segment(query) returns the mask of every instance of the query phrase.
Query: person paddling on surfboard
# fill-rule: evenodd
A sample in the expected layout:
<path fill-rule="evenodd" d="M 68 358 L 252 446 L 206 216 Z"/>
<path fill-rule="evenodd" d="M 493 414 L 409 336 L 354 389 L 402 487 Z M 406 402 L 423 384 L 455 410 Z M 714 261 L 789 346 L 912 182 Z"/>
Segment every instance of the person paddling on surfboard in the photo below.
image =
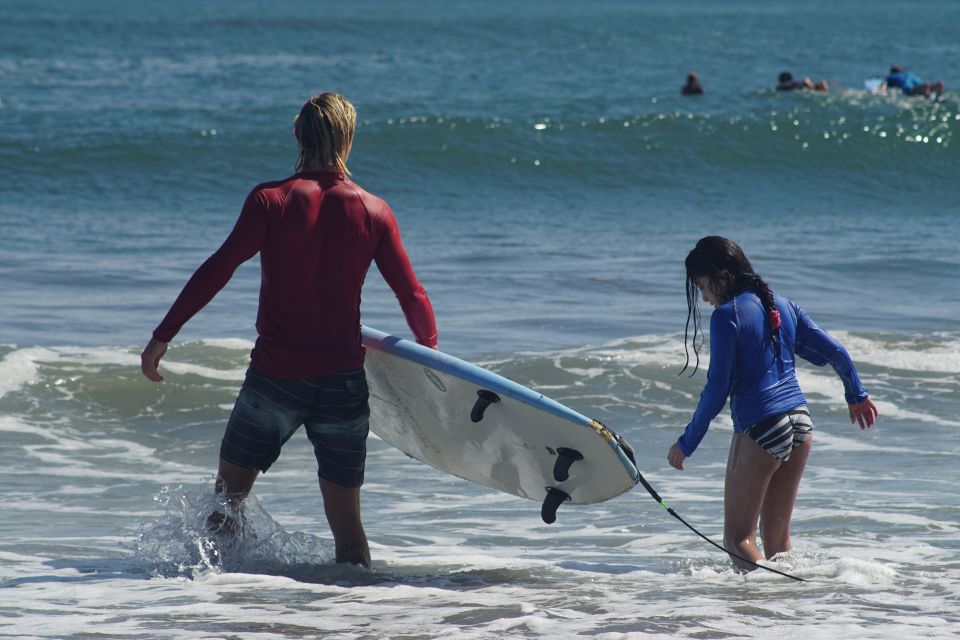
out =
<path fill-rule="evenodd" d="M 941 100 L 944 92 L 944 85 L 942 81 L 937 81 L 932 83 L 924 82 L 913 73 L 905 71 L 899 65 L 893 65 L 890 69 L 889 73 L 884 80 L 883 87 L 898 88 L 906 95 L 915 96 L 923 96 L 928 99 L 932 97 L 936 100 Z"/>
<path fill-rule="evenodd" d="M 805 77 L 801 80 L 795 80 L 792 74 L 785 70 L 778 75 L 778 84 L 775 86 L 777 91 L 812 90 L 826 92 L 830 89 L 826 80 L 821 80 L 815 83 L 809 77 Z"/>
<path fill-rule="evenodd" d="M 694 453 L 712 421 L 730 396 L 734 433 L 727 466 L 724 493 L 724 545 L 727 550 L 754 562 L 762 559 L 756 540 L 758 519 L 767 560 L 790 549 L 790 522 L 798 487 L 812 444 L 812 422 L 794 370 L 797 355 L 819 366 L 830 364 L 843 382 L 850 418 L 863 429 L 872 427 L 879 413 L 860 380 L 850 356 L 841 344 L 817 326 L 797 304 L 776 294 L 755 271 L 739 245 L 723 237 L 711 236 L 700 239 L 685 261 L 688 312 L 685 348 L 692 318 L 694 351 L 699 365 L 697 335 L 701 332 L 698 297 L 715 307 L 710 320 L 710 360 L 706 384 L 691 422 L 667 454 L 670 465 L 683 471 L 685 459 Z M 737 568 L 748 572 L 756 568 L 731 555 Z M 688 349 L 685 371 L 690 361 Z"/>
<path fill-rule="evenodd" d="M 418 342 L 436 349 L 438 338 L 431 302 L 412 269 L 393 213 L 385 201 L 367 192 L 348 178 L 346 162 L 351 150 L 356 122 L 355 107 L 339 94 L 325 93 L 310 97 L 295 120 L 294 131 L 300 149 L 294 176 L 258 185 L 248 195 L 235 226 L 220 248 L 194 272 L 141 354 L 141 372 L 151 381 L 163 381 L 157 366 L 177 332 L 224 287 L 238 266 L 259 252 L 262 272 L 256 341 L 247 373 L 222 439 L 215 490 L 237 509 L 250 491 L 259 472 L 265 472 L 278 457 L 283 444 L 302 424 L 314 446 L 325 512 L 335 540 L 336 560 L 371 567 L 370 552 L 360 516 L 360 490 L 364 477 L 369 412 L 360 321 L 360 291 L 371 262 L 375 263 L 394 292 Z M 231 530 L 237 523 L 222 514 L 212 514 L 206 524 L 212 531 Z"/>

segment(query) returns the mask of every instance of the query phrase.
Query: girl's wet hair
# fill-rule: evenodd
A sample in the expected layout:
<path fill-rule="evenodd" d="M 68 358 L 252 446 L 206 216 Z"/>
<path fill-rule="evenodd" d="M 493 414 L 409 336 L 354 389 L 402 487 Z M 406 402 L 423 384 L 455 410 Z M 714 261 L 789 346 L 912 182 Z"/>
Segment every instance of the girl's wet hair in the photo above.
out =
<path fill-rule="evenodd" d="M 701 319 L 698 302 L 700 293 L 696 283 L 696 278 L 707 277 L 713 292 L 723 304 L 742 291 L 753 290 L 758 296 L 765 310 L 770 326 L 771 337 L 776 356 L 780 357 L 780 347 L 778 331 L 780 324 L 779 313 L 775 305 L 773 292 L 767 284 L 755 271 L 741 248 L 735 242 L 720 236 L 708 236 L 700 239 L 686 257 L 686 291 L 688 311 L 684 340 L 686 362 L 680 374 L 688 369 L 691 358 L 689 343 L 694 352 L 695 366 L 691 376 L 695 374 L 699 366 L 699 351 L 704 341 Z"/>
<path fill-rule="evenodd" d="M 299 147 L 299 155 L 296 166 L 297 173 L 303 171 L 310 165 L 349 174 L 346 164 L 352 145 L 356 123 L 356 111 L 353 105 L 341 95 L 327 92 L 315 95 L 304 104 L 295 120 L 294 128 Z"/>

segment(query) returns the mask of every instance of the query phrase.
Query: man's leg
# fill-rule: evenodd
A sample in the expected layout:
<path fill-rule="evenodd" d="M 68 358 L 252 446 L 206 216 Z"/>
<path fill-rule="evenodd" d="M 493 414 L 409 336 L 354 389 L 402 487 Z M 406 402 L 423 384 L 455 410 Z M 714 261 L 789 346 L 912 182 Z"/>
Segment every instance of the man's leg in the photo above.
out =
<path fill-rule="evenodd" d="M 756 543 L 756 531 L 761 508 L 771 478 L 780 466 L 780 462 L 743 433 L 734 433 L 731 445 L 725 480 L 724 503 L 724 545 L 726 549 L 754 562 L 758 562 L 762 557 Z M 750 571 L 756 568 L 731 555 L 731 560 L 739 569 Z"/>
<path fill-rule="evenodd" d="M 251 490 L 259 473 L 257 469 L 244 468 L 220 458 L 217 478 L 215 482 L 215 493 L 226 497 L 227 501 L 231 508 L 238 509 Z M 226 529 L 231 531 L 235 528 L 237 523 L 224 514 L 215 511 L 207 517 L 207 529 L 216 532 Z"/>
<path fill-rule="evenodd" d="M 325 511 L 335 542 L 337 563 L 348 562 L 370 568 L 371 561 L 368 543 L 361 521 L 360 512 L 360 487 L 348 487 L 320 478 L 320 484 Z"/>

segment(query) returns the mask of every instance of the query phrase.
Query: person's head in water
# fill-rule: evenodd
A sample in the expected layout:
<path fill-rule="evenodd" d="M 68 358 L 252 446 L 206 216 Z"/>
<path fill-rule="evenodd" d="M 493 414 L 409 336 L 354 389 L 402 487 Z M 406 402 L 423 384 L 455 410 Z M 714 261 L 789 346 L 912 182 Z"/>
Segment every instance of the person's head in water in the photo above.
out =
<path fill-rule="evenodd" d="M 776 309 L 773 293 L 766 283 L 755 271 L 740 246 L 725 237 L 717 236 L 707 236 L 699 240 L 693 250 L 688 253 L 685 261 L 688 314 L 685 331 L 685 351 L 688 359 L 681 373 L 689 366 L 688 338 L 691 338 L 696 361 L 694 374 L 699 364 L 699 348 L 703 345 L 703 340 L 698 301 L 702 294 L 704 300 L 715 306 L 722 305 L 743 291 L 754 290 L 771 319 L 771 329 L 776 340 L 775 329 L 779 327 L 779 315 Z M 690 336 L 691 320 L 693 324 L 693 332 Z"/>
<path fill-rule="evenodd" d="M 704 93 L 702 85 L 700 83 L 698 74 L 694 71 L 691 71 L 687 76 L 686 82 L 682 89 L 682 95 L 699 95 Z"/>
<path fill-rule="evenodd" d="M 792 74 L 789 72 L 784 71 L 779 74 L 778 78 L 779 84 L 790 84 L 794 82 Z"/>
<path fill-rule="evenodd" d="M 351 150 L 356 124 L 356 111 L 353 105 L 341 95 L 327 92 L 315 95 L 304 104 L 294 122 L 294 131 L 299 147 L 299 155 L 296 166 L 296 171 L 315 170 L 325 170 L 349 173 L 346 162 Z"/>

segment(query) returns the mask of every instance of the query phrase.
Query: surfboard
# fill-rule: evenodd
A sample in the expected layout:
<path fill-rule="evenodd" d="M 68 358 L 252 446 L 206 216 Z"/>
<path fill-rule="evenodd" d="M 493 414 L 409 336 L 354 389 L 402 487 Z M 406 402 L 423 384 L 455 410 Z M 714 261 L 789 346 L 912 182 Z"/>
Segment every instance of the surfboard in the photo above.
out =
<path fill-rule="evenodd" d="M 871 93 L 876 94 L 887 93 L 887 88 L 884 79 L 880 78 L 872 78 L 864 80 L 864 89 Z M 943 97 L 942 95 L 938 97 L 936 94 L 931 92 L 931 93 L 927 98 L 932 102 L 937 102 L 942 101 Z M 913 97 L 908 94 L 907 94 L 900 91 L 896 92 L 906 96 Z"/>
<path fill-rule="evenodd" d="M 365 366 L 370 394 L 370 430 L 404 453 L 441 471 L 514 495 L 541 502 L 541 518 L 548 524 L 555 521 L 557 508 L 563 503 L 586 504 L 607 500 L 632 489 L 640 479 L 631 446 L 609 428 L 537 392 L 486 369 L 444 353 L 364 326 L 361 339 L 366 349 Z"/>

